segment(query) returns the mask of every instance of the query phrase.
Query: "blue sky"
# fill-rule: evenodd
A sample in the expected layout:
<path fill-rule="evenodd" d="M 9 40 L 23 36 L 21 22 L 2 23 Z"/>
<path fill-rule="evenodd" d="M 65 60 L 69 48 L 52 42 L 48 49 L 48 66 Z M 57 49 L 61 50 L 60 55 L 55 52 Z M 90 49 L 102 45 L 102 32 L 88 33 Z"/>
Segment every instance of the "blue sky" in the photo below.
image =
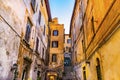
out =
<path fill-rule="evenodd" d="M 72 14 L 75 1 L 76 0 L 49 0 L 51 12 L 52 18 L 57 17 L 58 17 L 58 20 L 60 24 L 64 24 L 65 32 L 67 35 L 69 32 L 70 22 Z"/>

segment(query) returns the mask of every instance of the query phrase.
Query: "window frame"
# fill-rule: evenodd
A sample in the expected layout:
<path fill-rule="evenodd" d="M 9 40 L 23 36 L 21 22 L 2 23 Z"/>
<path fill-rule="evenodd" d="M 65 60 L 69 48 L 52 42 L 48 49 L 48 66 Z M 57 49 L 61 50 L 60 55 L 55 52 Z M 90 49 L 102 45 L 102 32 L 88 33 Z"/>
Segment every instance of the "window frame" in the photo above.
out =
<path fill-rule="evenodd" d="M 57 54 L 52 54 L 52 62 L 57 62 Z"/>
<path fill-rule="evenodd" d="M 31 22 L 29 18 L 27 20 L 26 28 L 25 37 L 25 41 L 29 42 L 31 34 L 32 23 Z"/>
<path fill-rule="evenodd" d="M 83 67 L 83 76 L 84 80 L 86 80 L 86 67 Z"/>
<path fill-rule="evenodd" d="M 96 58 L 97 65 L 96 66 L 97 78 L 98 80 L 102 80 L 101 69 L 100 65 L 100 61 L 99 58 Z"/>
<path fill-rule="evenodd" d="M 44 59 L 44 55 L 45 51 L 43 47 L 42 49 L 42 59 Z"/>
<path fill-rule="evenodd" d="M 58 46 L 59 42 L 57 41 L 52 41 L 52 48 L 58 48 Z M 56 44 L 56 46 L 53 45 Z"/>
<path fill-rule="evenodd" d="M 53 36 L 58 36 L 59 33 L 58 30 L 53 30 Z M 55 33 L 56 32 L 58 33 Z"/>
<path fill-rule="evenodd" d="M 45 35 L 46 29 L 45 31 L 46 27 L 44 24 L 44 29 L 43 33 L 44 37 Z"/>
<path fill-rule="evenodd" d="M 39 42 L 39 38 L 37 36 L 36 43 L 36 50 L 38 53 Z"/>
<path fill-rule="evenodd" d="M 71 43 L 71 39 L 67 39 L 67 44 L 70 44 Z"/>
<path fill-rule="evenodd" d="M 41 20 L 41 12 L 39 11 L 38 22 L 40 26 Z"/>

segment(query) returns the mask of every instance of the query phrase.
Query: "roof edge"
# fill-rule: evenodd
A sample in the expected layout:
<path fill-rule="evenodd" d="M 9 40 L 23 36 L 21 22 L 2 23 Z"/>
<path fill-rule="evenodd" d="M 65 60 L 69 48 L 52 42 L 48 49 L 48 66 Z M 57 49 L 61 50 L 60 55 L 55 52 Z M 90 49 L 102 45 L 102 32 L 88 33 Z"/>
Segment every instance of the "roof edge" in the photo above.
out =
<path fill-rule="evenodd" d="M 75 2 L 73 10 L 71 19 L 70 24 L 69 36 L 71 36 L 71 33 L 72 23 L 74 16 L 76 7 L 77 1 L 78 0 L 75 0 Z"/>
<path fill-rule="evenodd" d="M 50 9 L 49 0 L 45 0 L 47 11 L 48 17 L 49 19 L 47 20 L 52 21 L 51 10 Z"/>

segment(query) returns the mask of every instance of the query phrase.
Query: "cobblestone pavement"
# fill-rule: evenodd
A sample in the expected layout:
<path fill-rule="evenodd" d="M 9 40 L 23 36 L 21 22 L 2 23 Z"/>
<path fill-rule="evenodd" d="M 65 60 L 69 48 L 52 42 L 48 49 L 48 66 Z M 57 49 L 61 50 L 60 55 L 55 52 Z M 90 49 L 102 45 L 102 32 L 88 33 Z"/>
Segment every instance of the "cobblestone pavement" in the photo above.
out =
<path fill-rule="evenodd" d="M 66 66 L 64 71 L 66 71 L 64 73 L 63 80 L 76 80 L 74 76 L 72 74 L 72 67 L 70 66 L 67 67 Z"/>

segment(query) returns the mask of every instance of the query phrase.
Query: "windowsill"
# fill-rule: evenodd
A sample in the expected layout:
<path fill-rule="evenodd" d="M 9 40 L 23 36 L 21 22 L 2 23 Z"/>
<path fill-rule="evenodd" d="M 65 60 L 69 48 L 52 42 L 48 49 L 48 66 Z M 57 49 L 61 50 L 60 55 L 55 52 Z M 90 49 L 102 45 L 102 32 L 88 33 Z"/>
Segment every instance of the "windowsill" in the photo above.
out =
<path fill-rule="evenodd" d="M 31 47 L 30 46 L 29 42 L 28 42 L 24 39 L 23 38 L 23 42 L 27 47 Z"/>
<path fill-rule="evenodd" d="M 56 62 L 52 62 L 52 65 L 56 65 L 58 63 Z"/>
<path fill-rule="evenodd" d="M 51 47 L 54 48 L 59 48 L 57 47 Z"/>

